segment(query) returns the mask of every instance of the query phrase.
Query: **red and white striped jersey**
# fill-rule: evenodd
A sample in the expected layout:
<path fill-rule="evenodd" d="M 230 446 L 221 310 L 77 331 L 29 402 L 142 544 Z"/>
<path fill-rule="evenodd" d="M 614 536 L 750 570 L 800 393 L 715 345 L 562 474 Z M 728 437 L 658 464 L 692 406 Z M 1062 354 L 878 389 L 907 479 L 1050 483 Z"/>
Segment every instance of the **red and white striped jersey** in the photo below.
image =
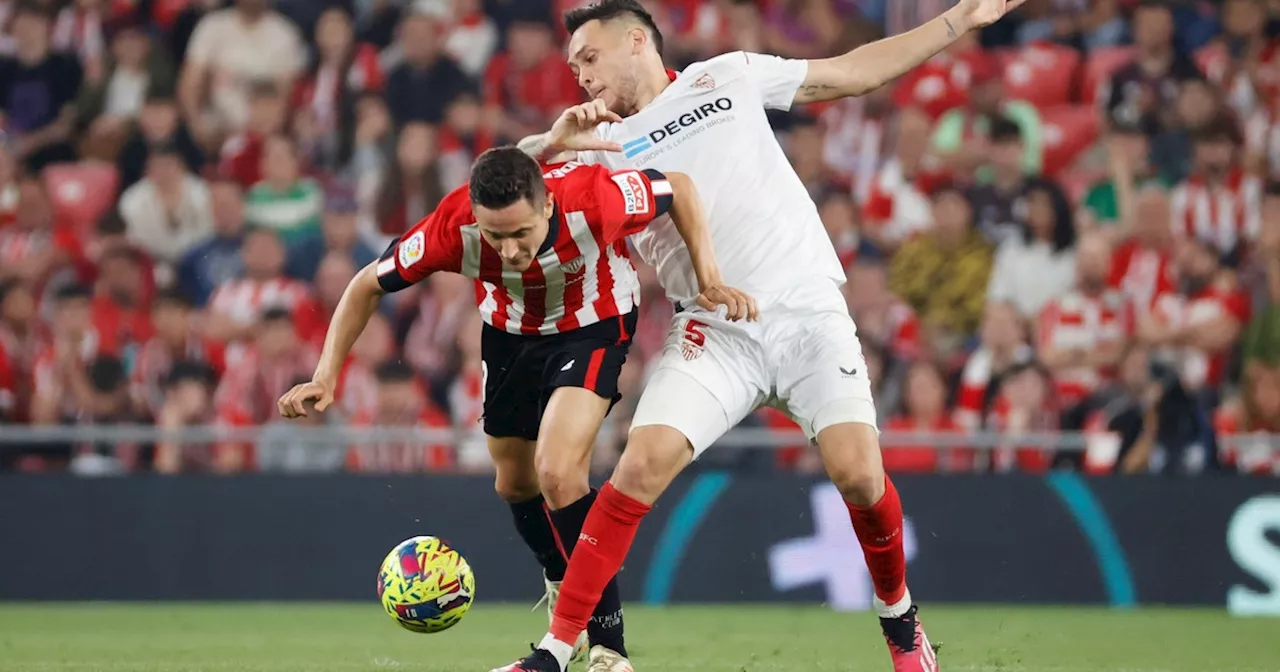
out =
<path fill-rule="evenodd" d="M 1108 281 L 1110 287 L 1119 291 L 1129 299 L 1137 315 L 1145 315 L 1153 307 L 1156 297 L 1163 293 L 1176 291 L 1176 282 L 1169 253 L 1142 245 L 1133 238 L 1116 248 L 1112 257 L 1111 272 Z"/>
<path fill-rule="evenodd" d="M 220 285 L 211 296 L 208 306 L 209 312 L 225 315 L 242 324 L 255 323 L 267 309 L 274 308 L 284 308 L 293 313 L 296 322 L 305 323 L 319 311 L 319 305 L 308 285 L 293 279 L 281 277 L 265 280 L 239 278 Z"/>
<path fill-rule="evenodd" d="M 157 418 L 163 405 L 165 396 L 164 383 L 176 361 L 200 362 L 206 364 L 218 374 L 225 370 L 224 349 L 222 345 L 193 335 L 188 338 L 180 351 L 175 351 L 159 337 L 153 337 L 143 344 L 136 353 L 130 375 L 130 384 L 132 396 L 142 408 L 148 409 Z"/>
<path fill-rule="evenodd" d="M 1155 318 L 1175 327 L 1187 327 L 1225 319 L 1233 319 L 1243 325 L 1248 322 L 1251 312 L 1248 296 L 1228 283 L 1217 282 L 1191 296 L 1175 292 L 1168 292 L 1157 297 L 1152 313 Z M 1227 367 L 1228 352 L 1213 353 L 1191 347 L 1163 348 L 1161 354 L 1176 363 L 1184 385 L 1193 390 L 1220 384 Z"/>
<path fill-rule="evenodd" d="M 386 291 L 399 291 L 439 271 L 455 272 L 475 279 L 476 302 L 486 324 L 513 334 L 544 335 L 564 332 L 629 313 L 639 302 L 639 282 L 627 248 L 626 237 L 641 230 L 671 207 L 672 190 L 664 175 L 656 171 L 623 170 L 611 172 L 602 166 L 566 163 L 543 175 L 556 206 L 547 237 L 530 269 L 522 272 L 504 267 L 498 252 L 483 239 L 473 214 L 466 185 L 448 194 L 433 213 L 416 225 L 386 251 L 377 265 L 378 282 Z"/>
<path fill-rule="evenodd" d="M 1212 243 L 1223 255 L 1235 251 L 1239 245 L 1251 242 L 1259 236 L 1263 183 L 1258 177 L 1246 175 L 1242 170 L 1235 169 L 1222 186 L 1211 185 L 1201 177 L 1193 176 L 1177 186 L 1172 193 L 1170 204 L 1172 212 L 1174 233 L 1193 237 Z"/>
<path fill-rule="evenodd" d="M 1066 295 L 1052 301 L 1043 309 L 1039 318 L 1038 335 L 1040 351 L 1048 348 L 1093 350 L 1131 338 L 1134 331 L 1133 307 L 1120 292 L 1108 290 L 1095 297 L 1074 290 Z M 1053 375 L 1059 408 L 1068 408 L 1098 389 L 1115 372 L 1103 368 L 1082 366 L 1058 371 Z"/>

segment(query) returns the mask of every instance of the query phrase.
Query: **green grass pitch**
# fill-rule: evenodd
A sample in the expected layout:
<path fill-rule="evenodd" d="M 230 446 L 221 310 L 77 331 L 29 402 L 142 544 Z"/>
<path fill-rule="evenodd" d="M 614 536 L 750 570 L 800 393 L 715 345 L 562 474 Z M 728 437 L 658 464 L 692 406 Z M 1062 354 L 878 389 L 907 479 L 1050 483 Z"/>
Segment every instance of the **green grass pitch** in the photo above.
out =
<path fill-rule="evenodd" d="M 520 606 L 479 604 L 454 630 L 432 636 L 403 631 L 373 604 L 155 604 L 0 604 L 0 671 L 7 672 L 295 672 L 413 671 L 483 672 L 514 659 L 545 630 L 545 615 Z M 1042 672 L 1187 672 L 1280 670 L 1280 621 L 1264 619 L 1235 619 L 1218 610 L 1149 609 L 1118 611 L 1071 608 L 991 607 L 927 607 L 922 614 L 934 642 L 943 645 L 939 657 L 942 671 Z M 627 618 L 633 661 L 640 672 L 684 671 L 736 672 L 889 671 L 888 655 L 871 614 L 838 614 L 814 607 L 736 605 L 711 607 L 627 608 Z"/>

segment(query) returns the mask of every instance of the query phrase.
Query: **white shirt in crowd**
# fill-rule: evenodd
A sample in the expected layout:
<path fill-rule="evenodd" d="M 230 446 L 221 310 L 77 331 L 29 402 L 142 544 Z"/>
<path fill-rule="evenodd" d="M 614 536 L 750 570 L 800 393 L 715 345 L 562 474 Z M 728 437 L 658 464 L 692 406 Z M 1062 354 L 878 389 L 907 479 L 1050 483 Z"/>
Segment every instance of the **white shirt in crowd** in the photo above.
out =
<path fill-rule="evenodd" d="M 126 224 L 126 234 L 129 240 L 156 259 L 176 265 L 187 252 L 213 233 L 213 224 L 208 187 L 203 181 L 191 174 L 184 178 L 180 203 L 174 212 L 170 214 L 153 181 L 145 178 L 124 191 L 119 202 L 119 211 Z"/>
<path fill-rule="evenodd" d="M 1015 235 L 1006 239 L 998 248 L 988 291 L 988 302 L 1010 302 L 1022 317 L 1036 317 L 1049 301 L 1070 291 L 1075 284 L 1075 261 L 1074 248 L 1068 248 L 1060 252 L 1055 252 L 1051 244 L 1041 241 L 1026 243 L 1021 235 Z"/>
<path fill-rule="evenodd" d="M 210 95 L 208 105 L 223 124 L 232 129 L 243 128 L 248 119 L 248 85 L 255 80 L 283 80 L 295 76 L 306 64 L 306 52 L 300 32 L 287 19 L 275 12 L 267 12 L 254 23 L 246 23 L 236 9 L 230 8 L 210 13 L 199 22 L 188 45 L 187 58 L 189 64 L 206 67 L 208 71 Z"/>

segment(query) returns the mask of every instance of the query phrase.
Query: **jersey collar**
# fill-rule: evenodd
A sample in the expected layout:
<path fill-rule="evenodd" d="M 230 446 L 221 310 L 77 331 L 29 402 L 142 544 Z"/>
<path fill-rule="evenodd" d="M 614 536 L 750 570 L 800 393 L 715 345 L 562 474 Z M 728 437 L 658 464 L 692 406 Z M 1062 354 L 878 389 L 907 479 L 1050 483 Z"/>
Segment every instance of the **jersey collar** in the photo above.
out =
<path fill-rule="evenodd" d="M 561 218 L 560 216 L 561 212 L 557 200 L 554 204 L 553 214 L 548 221 L 548 232 L 546 237 L 539 249 L 536 256 L 541 256 L 553 248 L 558 238 Z"/>
<path fill-rule="evenodd" d="M 670 82 L 674 82 L 678 78 L 679 74 L 678 72 L 672 69 L 666 69 L 665 71 Z"/>

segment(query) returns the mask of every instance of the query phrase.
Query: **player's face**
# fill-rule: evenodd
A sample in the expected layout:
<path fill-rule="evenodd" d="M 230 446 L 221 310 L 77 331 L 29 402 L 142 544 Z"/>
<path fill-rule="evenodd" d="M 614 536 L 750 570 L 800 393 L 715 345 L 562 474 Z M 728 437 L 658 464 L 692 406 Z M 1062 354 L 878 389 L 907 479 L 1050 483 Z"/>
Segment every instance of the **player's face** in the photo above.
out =
<path fill-rule="evenodd" d="M 476 204 L 473 210 L 480 230 L 486 242 L 498 253 L 506 267 L 522 272 L 531 266 L 542 244 L 546 240 L 549 230 L 549 220 L 554 212 L 554 203 L 549 194 L 540 205 L 524 199 L 501 209 L 490 209 Z"/>
<path fill-rule="evenodd" d="M 644 31 L 623 21 L 590 21 L 582 26 L 571 36 L 568 46 L 568 62 L 580 85 L 592 99 L 602 99 L 611 111 L 624 116 L 634 113 L 639 77 L 638 72 L 642 62 L 639 56 L 647 40 Z"/>

